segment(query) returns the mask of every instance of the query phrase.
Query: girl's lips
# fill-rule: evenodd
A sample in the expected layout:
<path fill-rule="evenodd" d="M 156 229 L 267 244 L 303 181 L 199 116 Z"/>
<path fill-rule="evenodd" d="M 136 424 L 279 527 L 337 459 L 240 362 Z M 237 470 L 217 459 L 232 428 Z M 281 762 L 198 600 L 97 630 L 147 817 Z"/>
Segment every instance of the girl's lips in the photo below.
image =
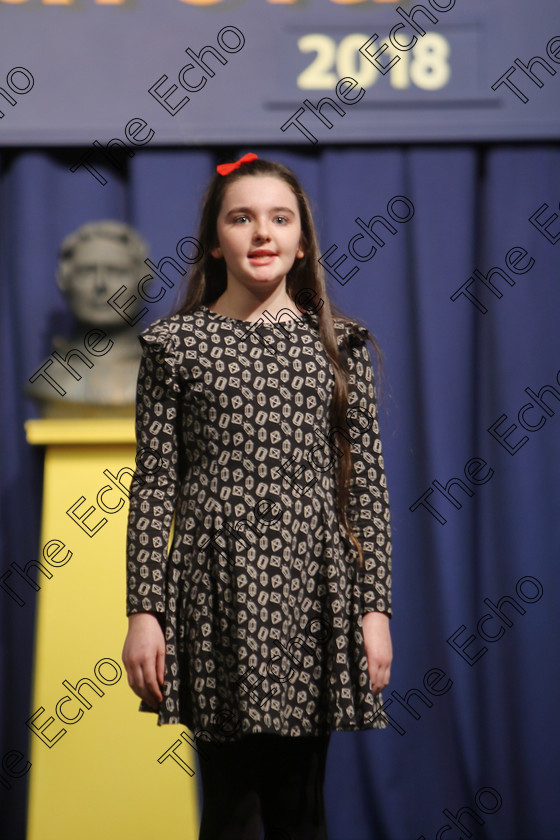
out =
<path fill-rule="evenodd" d="M 264 265 L 269 263 L 277 256 L 274 254 L 262 254 L 260 255 L 258 254 L 253 256 L 249 256 L 248 259 L 253 263 L 260 264 Z"/>

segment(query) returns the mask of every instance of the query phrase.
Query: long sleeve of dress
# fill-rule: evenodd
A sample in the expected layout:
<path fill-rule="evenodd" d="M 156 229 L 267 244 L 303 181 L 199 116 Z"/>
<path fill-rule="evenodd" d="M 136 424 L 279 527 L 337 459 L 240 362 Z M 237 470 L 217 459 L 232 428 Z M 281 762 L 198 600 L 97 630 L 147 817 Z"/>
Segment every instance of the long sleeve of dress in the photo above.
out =
<path fill-rule="evenodd" d="M 362 583 L 363 612 L 380 611 L 392 617 L 392 601 L 391 582 L 392 552 L 389 499 L 378 420 L 377 399 L 372 361 L 366 341 L 367 330 L 354 324 L 341 342 L 347 353 L 347 364 L 349 372 L 347 426 L 352 441 L 351 450 L 354 469 L 350 485 L 347 511 L 348 521 L 361 543 L 364 561 Z"/>
<path fill-rule="evenodd" d="M 156 324 L 139 336 L 143 353 L 138 376 L 136 406 L 137 467 L 130 486 L 127 534 L 127 615 L 142 612 L 165 613 L 165 591 L 164 586 L 169 536 L 179 489 L 179 456 L 178 445 L 181 391 L 175 367 L 173 337 Z"/>

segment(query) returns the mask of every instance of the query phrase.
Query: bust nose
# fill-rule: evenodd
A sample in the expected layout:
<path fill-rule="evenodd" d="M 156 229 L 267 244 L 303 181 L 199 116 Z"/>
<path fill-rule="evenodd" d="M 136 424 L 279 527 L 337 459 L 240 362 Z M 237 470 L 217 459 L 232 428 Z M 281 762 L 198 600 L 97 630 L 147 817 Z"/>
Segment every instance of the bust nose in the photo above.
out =
<path fill-rule="evenodd" d="M 107 289 L 107 283 L 106 272 L 102 266 L 98 266 L 95 272 L 95 277 L 94 284 L 96 292 L 101 293 L 105 292 Z"/>

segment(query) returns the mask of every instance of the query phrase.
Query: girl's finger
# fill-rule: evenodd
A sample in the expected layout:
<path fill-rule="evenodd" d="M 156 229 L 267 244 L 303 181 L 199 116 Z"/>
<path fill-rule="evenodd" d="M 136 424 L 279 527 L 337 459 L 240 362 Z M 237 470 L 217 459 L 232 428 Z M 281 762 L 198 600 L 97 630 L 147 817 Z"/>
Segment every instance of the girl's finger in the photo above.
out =
<path fill-rule="evenodd" d="M 165 658 L 165 652 L 163 648 L 162 648 L 157 651 L 156 668 L 158 681 L 161 686 L 164 682 Z"/>

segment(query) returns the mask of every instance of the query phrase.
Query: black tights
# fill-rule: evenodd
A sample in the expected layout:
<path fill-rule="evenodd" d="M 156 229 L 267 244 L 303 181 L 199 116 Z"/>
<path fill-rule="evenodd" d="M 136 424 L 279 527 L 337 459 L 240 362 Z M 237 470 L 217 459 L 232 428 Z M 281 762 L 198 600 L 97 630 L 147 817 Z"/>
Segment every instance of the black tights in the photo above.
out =
<path fill-rule="evenodd" d="M 199 840 L 260 840 L 262 824 L 265 830 L 264 840 L 328 840 L 325 815 L 323 786 L 330 735 L 289 737 L 265 733 L 245 734 L 239 741 L 221 744 L 201 740 L 199 762 L 203 795 L 203 804 Z"/>

